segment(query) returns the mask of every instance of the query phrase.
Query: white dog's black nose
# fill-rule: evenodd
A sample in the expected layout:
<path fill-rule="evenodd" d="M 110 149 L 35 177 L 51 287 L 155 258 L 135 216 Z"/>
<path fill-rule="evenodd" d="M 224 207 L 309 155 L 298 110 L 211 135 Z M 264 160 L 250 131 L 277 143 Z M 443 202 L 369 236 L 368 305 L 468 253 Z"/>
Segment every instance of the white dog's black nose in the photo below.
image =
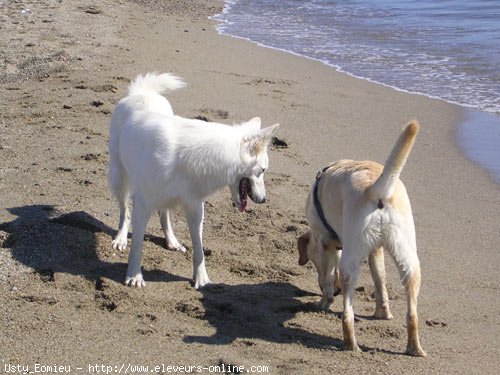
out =
<path fill-rule="evenodd" d="M 255 203 L 260 204 L 262 204 L 266 202 L 266 198 L 264 197 L 262 198 L 257 198 L 253 199 Z"/>

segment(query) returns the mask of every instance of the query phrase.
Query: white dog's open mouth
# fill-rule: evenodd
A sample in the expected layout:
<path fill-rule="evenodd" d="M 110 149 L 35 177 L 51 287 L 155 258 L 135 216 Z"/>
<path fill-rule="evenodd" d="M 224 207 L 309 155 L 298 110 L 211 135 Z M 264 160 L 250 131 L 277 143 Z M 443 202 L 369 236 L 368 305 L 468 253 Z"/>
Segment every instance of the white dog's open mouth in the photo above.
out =
<path fill-rule="evenodd" d="M 248 178 L 242 178 L 240 181 L 239 186 L 239 190 L 238 188 L 239 194 L 240 205 L 239 208 L 240 212 L 244 212 L 246 208 L 248 201 L 248 195 L 250 188 L 250 182 Z"/>

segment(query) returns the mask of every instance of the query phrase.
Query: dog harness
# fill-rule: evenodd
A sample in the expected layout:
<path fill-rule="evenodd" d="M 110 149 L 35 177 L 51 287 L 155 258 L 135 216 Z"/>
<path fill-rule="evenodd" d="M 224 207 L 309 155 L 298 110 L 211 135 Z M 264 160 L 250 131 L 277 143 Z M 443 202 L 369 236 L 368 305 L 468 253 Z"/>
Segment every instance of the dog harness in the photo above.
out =
<path fill-rule="evenodd" d="M 313 202 L 319 217 L 323 225 L 328 231 L 333 240 L 337 240 L 337 241 L 341 242 L 339 236 L 327 221 L 323 210 L 318 197 L 318 193 L 319 183 L 326 170 L 330 168 L 331 164 L 317 173 L 316 180 L 313 189 Z"/>

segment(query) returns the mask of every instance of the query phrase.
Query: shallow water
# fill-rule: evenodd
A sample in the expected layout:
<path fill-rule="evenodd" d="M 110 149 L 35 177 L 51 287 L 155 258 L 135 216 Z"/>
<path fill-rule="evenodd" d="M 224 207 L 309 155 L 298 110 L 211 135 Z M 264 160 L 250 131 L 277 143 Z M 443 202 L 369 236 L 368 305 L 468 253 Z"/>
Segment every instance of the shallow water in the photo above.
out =
<path fill-rule="evenodd" d="M 494 115 L 479 111 L 467 111 L 467 116 L 464 122 L 460 124 L 458 132 L 458 141 L 468 158 L 472 160 L 487 169 L 497 182 L 500 183 L 500 115 Z"/>
<path fill-rule="evenodd" d="M 434 98 L 438 98 L 472 110 L 466 121 L 459 126 L 459 142 L 468 157 L 489 170 L 499 182 L 500 146 L 500 54 L 500 0 L 477 0 L 473 1 L 453 0 L 434 1 L 384 0 L 377 1 L 361 0 L 342 1 L 322 0 L 228 0 L 223 13 L 214 17 L 221 22 L 218 28 L 220 33 L 241 37 L 274 48 L 291 52 L 321 61 L 351 75 L 393 87 L 399 90 L 422 94 Z"/>
<path fill-rule="evenodd" d="M 219 26 L 220 33 L 243 37 L 268 46 L 293 52 L 322 61 L 352 75 L 388 85 L 403 90 L 438 98 L 467 107 L 500 114 L 500 7 L 500 1 L 484 0 L 467 1 L 457 0 L 436 1 L 432 0 L 411 1 L 407 0 L 361 1 L 299 0 L 237 0 L 228 2 L 223 14 L 215 17 L 222 22 Z"/>

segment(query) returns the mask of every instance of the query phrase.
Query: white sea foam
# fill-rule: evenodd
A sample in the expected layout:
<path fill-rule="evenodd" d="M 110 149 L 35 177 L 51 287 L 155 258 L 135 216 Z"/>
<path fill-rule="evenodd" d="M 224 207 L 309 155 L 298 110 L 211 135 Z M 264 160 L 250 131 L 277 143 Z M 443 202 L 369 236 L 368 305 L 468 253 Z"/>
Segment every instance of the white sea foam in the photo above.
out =
<path fill-rule="evenodd" d="M 318 60 L 350 75 L 389 86 L 402 91 L 416 93 L 443 100 L 466 107 L 500 114 L 500 45 L 493 40 L 500 40 L 500 18 L 492 18 L 492 14 L 500 15 L 500 5 L 487 0 L 474 1 L 474 6 L 467 6 L 465 1 L 451 0 L 441 7 L 431 0 L 423 1 L 411 5 L 406 1 L 386 1 L 379 4 L 369 1 L 358 1 L 355 5 L 324 0 L 295 1 L 291 0 L 266 1 L 262 0 L 227 0 L 223 13 L 213 18 L 222 22 L 218 27 L 219 33 L 240 37 L 262 45 Z M 413 9 L 404 9 L 410 5 Z"/>
<path fill-rule="evenodd" d="M 467 156 L 490 171 L 500 184 L 500 68 L 500 3 L 496 0 L 451 0 L 444 2 L 429 0 L 410 2 L 403 0 L 336 2 L 329 0 L 233 0 L 227 1 L 223 12 L 212 19 L 220 21 L 218 28 L 220 33 L 254 42 L 260 45 L 320 61 L 346 74 L 390 87 L 396 90 L 442 100 L 467 108 L 480 111 L 469 111 L 469 116 L 459 128 L 459 141 Z"/>

